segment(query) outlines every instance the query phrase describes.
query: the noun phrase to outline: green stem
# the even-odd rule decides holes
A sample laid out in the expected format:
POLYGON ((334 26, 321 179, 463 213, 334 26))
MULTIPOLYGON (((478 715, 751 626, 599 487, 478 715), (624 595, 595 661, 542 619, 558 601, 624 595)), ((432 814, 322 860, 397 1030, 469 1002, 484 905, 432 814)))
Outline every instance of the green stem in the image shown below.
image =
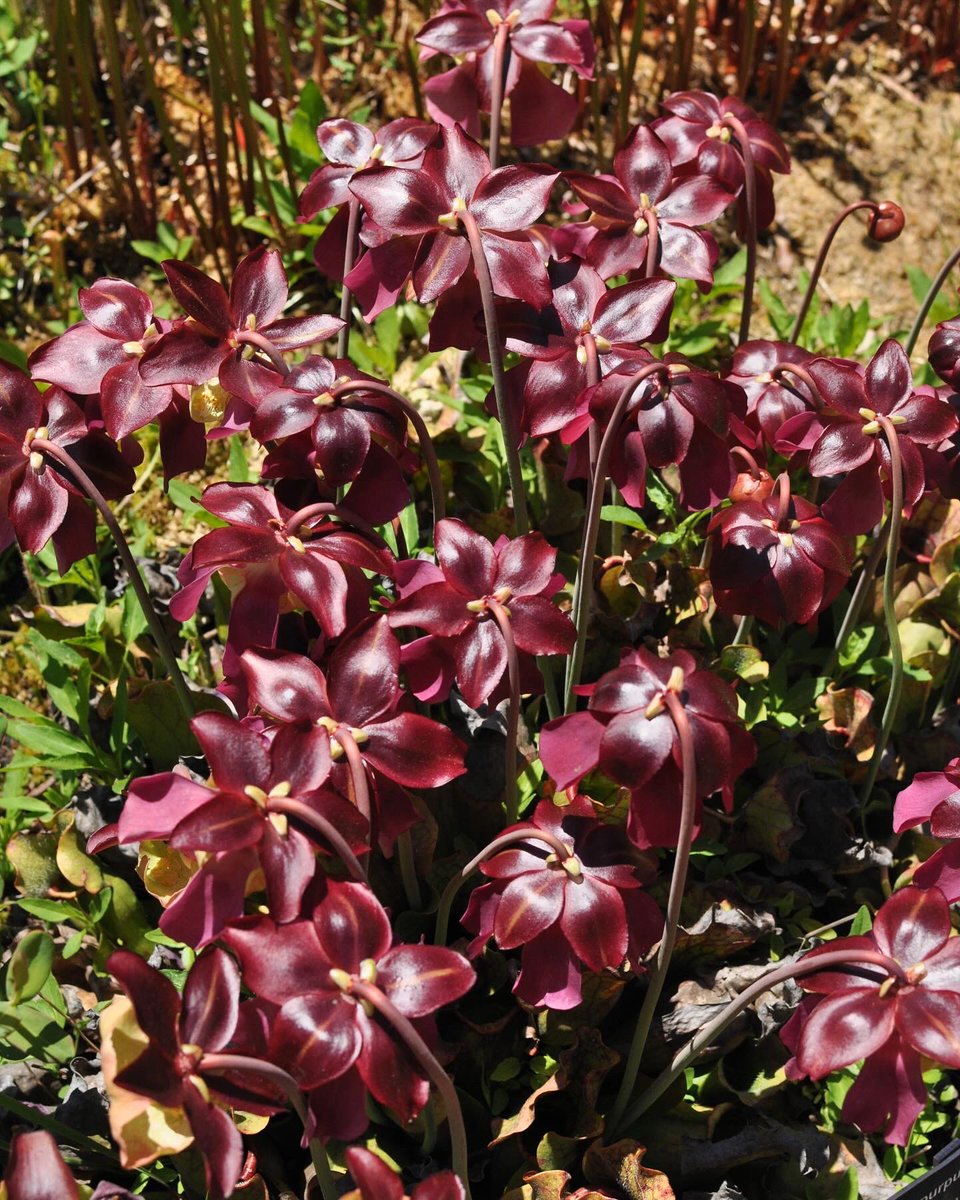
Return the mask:
POLYGON ((362 1001, 367 1001, 397 1033, 439 1092, 443 1101, 450 1132, 453 1171, 459 1176, 465 1193, 465 1200, 471 1200, 468 1166, 468 1147, 461 1107, 452 1081, 410 1021, 400 1013, 379 988, 354 977, 351 981, 350 992, 362 1001))
POLYGON ((915 348, 919 335, 928 314, 942 286, 950 273, 960 260, 960 245, 945 262, 930 286, 918 312, 904 347, 906 353, 909 357, 915 348))
POLYGON ((189 723, 195 715, 191 694, 165 630, 152 602, 137 563, 116 517, 98 487, 67 451, 45 438, 35 437, 31 442, 31 449, 42 452, 65 468, 95 505, 112 536, 157 649, 184 714, 189 723))
POLYGON ((498 600, 487 598, 486 603, 499 628, 506 647, 510 694, 508 704, 505 756, 505 814, 509 825, 518 821, 517 755, 520 709, 520 678, 519 663, 509 611, 498 600))
POLYGON ((380 381, 350 380, 333 387, 331 394, 336 399, 355 393, 371 392, 391 399, 403 412, 413 427, 427 468, 435 523, 445 517, 445 500, 443 484, 435 448, 423 418, 414 404, 392 388, 380 381))
POLYGON ((270 796, 266 805, 270 811, 277 812, 293 818, 320 834, 331 845, 355 880, 365 884, 369 883, 366 872, 350 848, 344 837, 329 820, 300 800, 288 797, 270 796))
MULTIPOLYGON (((200 1071, 218 1072, 237 1071, 257 1075, 271 1083, 284 1093, 305 1129, 309 1128, 310 1121, 304 1097, 293 1077, 274 1063, 246 1056, 227 1053, 209 1053, 203 1055, 199 1067, 200 1071)), ((310 1138, 308 1145, 323 1200, 336 1200, 338 1194, 324 1149, 318 1139, 310 1138)))
POLYGON ((742 616, 735 634, 734 645, 744 645, 754 622, 754 616, 750 614, 746 614, 742 616))
POLYGON ((663 694, 663 700, 674 723, 680 744, 683 782, 681 817, 677 850, 668 899, 664 931, 638 1019, 618 1093, 606 1124, 607 1135, 613 1135, 622 1126, 624 1114, 635 1087, 643 1054, 657 1005, 664 986, 678 932, 696 816, 697 786, 696 752, 687 714, 677 692, 669 686, 663 694))
POLYGON ((576 641, 568 663, 565 687, 565 710, 571 712, 575 701, 574 688, 579 682, 585 651, 587 628, 589 622, 593 587, 593 561, 596 550, 609 459, 629 403, 635 391, 646 379, 656 374, 661 377, 661 384, 669 378, 669 367, 660 361, 646 364, 630 377, 621 391, 601 441, 591 483, 587 514, 584 524, 580 560, 574 588, 572 617, 577 631, 576 641))
POLYGON ((876 418, 886 438, 890 454, 891 505, 883 585, 883 610, 890 645, 891 671, 890 688, 882 720, 881 730, 875 745, 860 798, 862 806, 868 800, 874 785, 882 757, 889 740, 896 717, 903 686, 903 657, 895 608, 895 575, 902 520, 903 498, 903 475, 898 436, 888 417, 879 413, 876 418))
MULTIPOLYGON (((759 996, 781 983, 838 966, 877 965, 886 970, 889 976, 905 981, 904 969, 896 961, 881 953, 865 949, 859 950, 836 951, 784 964, 757 979, 735 998, 714 1018, 701 1028, 695 1036, 675 1055, 669 1067, 657 1077, 625 1113, 621 1125, 625 1128, 631 1126, 665 1093, 686 1068, 696 1061, 702 1051, 731 1024, 733 1020, 759 996)), ((877 981, 870 973, 867 977, 870 982, 877 981)))
POLYGON ((480 230, 475 218, 467 209, 458 214, 467 234, 480 290, 497 412, 512 495, 516 532, 522 535, 528 533, 530 528, 515 423, 507 401, 502 349, 492 281, 482 242, 480 230))
POLYGON ((434 943, 441 946, 446 944, 451 910, 453 902, 462 885, 484 861, 511 845, 526 842, 543 842, 562 862, 572 855, 573 849, 547 830, 540 830, 533 827, 507 830, 491 841, 452 878, 444 890, 438 906, 434 943))

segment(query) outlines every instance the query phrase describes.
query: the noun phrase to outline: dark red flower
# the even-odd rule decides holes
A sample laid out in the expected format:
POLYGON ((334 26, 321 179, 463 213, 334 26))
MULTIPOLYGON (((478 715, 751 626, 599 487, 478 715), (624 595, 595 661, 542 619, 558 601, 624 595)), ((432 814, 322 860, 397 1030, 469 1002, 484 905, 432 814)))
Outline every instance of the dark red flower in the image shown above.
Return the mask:
POLYGON ((105 278, 79 291, 78 304, 85 318, 33 352, 28 363, 34 378, 50 382, 78 395, 99 395, 99 406, 107 433, 116 441, 157 419, 174 402, 173 389, 168 385, 149 387, 139 376, 139 359, 171 324, 155 319, 150 298, 136 286, 119 279, 105 278))
POLYGON ((928 354, 931 367, 942 380, 953 388, 960 384, 960 316, 938 324, 928 343, 928 354))
POLYGON ((589 358, 594 358, 595 379, 631 360, 638 366, 648 359, 638 351, 640 342, 662 342, 666 336, 676 285, 667 280, 644 280, 608 290, 597 272, 577 260, 551 264, 550 273, 553 295, 551 306, 539 315, 543 323, 536 341, 509 337, 507 345, 533 361, 525 373, 523 429, 535 436, 561 429, 576 416, 576 399, 590 381, 589 358))
MULTIPOLYGON (((152 1098, 162 1105, 185 1110, 204 1164, 211 1200, 221 1200, 231 1194, 241 1173, 244 1157, 241 1133, 222 1106, 236 1103, 237 1092, 219 1075, 202 1071, 203 1054, 220 1051, 229 1046, 237 1028, 240 993, 240 976, 234 961, 220 949, 210 949, 198 958, 188 974, 181 999, 171 981, 136 955, 123 949, 113 953, 105 964, 132 1001, 138 1025, 150 1041, 143 1053, 115 1077, 121 1088, 152 1098)), ((275 1112, 280 1106, 266 1095, 251 1091, 244 1104, 248 1111, 275 1112)))
POLYGON ((492 543, 456 518, 438 521, 434 537, 439 568, 417 562, 415 588, 406 592, 386 614, 393 627, 417 626, 448 642, 454 663, 457 682, 469 705, 476 708, 488 701, 507 668, 507 648, 488 601, 494 600, 507 609, 517 649, 533 655, 569 653, 576 636, 571 620, 550 601, 565 581, 554 572, 556 552, 538 532, 509 540, 505 536, 492 543))
MULTIPOLYGON (((336 740, 338 729, 344 729, 356 743, 370 776, 378 814, 378 833, 382 845, 389 851, 397 835, 418 819, 403 789, 437 788, 464 773, 464 747, 448 729, 423 715, 403 710, 404 694, 399 683, 400 645, 383 616, 352 637, 341 642, 323 673, 310 659, 277 651, 246 651, 241 658, 250 706, 281 725, 281 731, 323 728, 336 740)), ((342 746, 334 740, 334 778, 343 793, 348 790, 342 746)))
POLYGON ((746 183, 743 154, 727 121, 732 116, 744 125, 756 170, 758 217, 758 228, 769 225, 775 214, 771 172, 790 173, 790 157, 782 140, 770 125, 758 117, 755 111, 736 97, 719 98, 710 93, 700 91, 675 92, 662 103, 670 115, 655 121, 653 128, 668 148, 674 167, 711 176, 727 191, 740 196, 746 183))
POLYGON ((314 614, 327 637, 337 637, 346 630, 351 592, 365 605, 370 590, 362 570, 391 575, 394 563, 389 552, 374 545, 366 536, 351 531, 322 516, 312 516, 288 529, 293 512, 280 505, 270 490, 252 485, 214 484, 204 491, 203 506, 229 524, 199 538, 177 572, 183 589, 170 602, 170 613, 180 622, 191 617, 209 580, 215 572, 226 572, 235 590, 230 619, 230 642, 235 654, 252 645, 269 646, 274 642, 278 618, 288 594, 314 614))
MULTIPOLYGON (((740 345, 735 352, 731 369, 725 378, 740 387, 747 397, 746 423, 757 442, 773 448, 780 427, 791 417, 808 411, 814 402, 804 383, 792 375, 774 375, 771 369, 780 363, 807 364, 815 357, 809 352, 791 343, 757 340, 740 345)), ((745 444, 755 444, 753 439, 743 438, 745 444)))
POLYGON ((718 250, 712 236, 693 228, 716 220, 734 196, 705 174, 675 182, 670 156, 665 145, 648 126, 636 126, 613 158, 616 178, 574 171, 566 173, 566 178, 582 201, 592 210, 599 231, 589 244, 586 259, 604 278, 644 269, 648 261, 648 241, 654 239, 655 263, 664 273, 710 286, 718 250))
POLYGON ((960 939, 952 936, 950 908, 941 890, 909 887, 895 893, 879 908, 870 934, 833 940, 802 957, 802 963, 825 953, 849 951, 853 960, 859 950, 887 955, 891 969, 867 963, 863 967, 833 968, 798 979, 801 986, 818 999, 808 1004, 783 1028, 784 1039, 796 1052, 788 1067, 789 1076, 818 1079, 863 1059, 865 1064, 844 1102, 843 1117, 870 1131, 884 1125, 886 1141, 905 1146, 915 1119, 923 1109, 927 1098, 922 1076, 926 1059, 954 1070, 960 1066, 960 939))
POLYGON ((241 260, 235 271, 229 295, 222 285, 187 263, 171 260, 162 264, 170 286, 188 319, 149 345, 140 360, 140 376, 148 386, 174 384, 218 386, 247 403, 255 403, 266 387, 276 385, 276 371, 254 359, 257 351, 265 353, 272 364, 282 353, 326 340, 342 328, 342 320, 324 315, 299 318, 281 318, 288 296, 287 278, 278 252, 260 247, 241 260))
POLYGON ((272 740, 223 713, 202 713, 190 724, 212 773, 209 785, 197 783, 175 771, 141 778, 132 783, 116 827, 116 842, 124 845, 149 840, 167 841, 173 849, 201 862, 195 874, 165 910, 159 925, 166 933, 193 946, 203 946, 218 936, 227 922, 242 915, 251 874, 261 871, 271 912, 278 921, 290 921, 298 914, 303 893, 315 874, 315 846, 325 844, 308 825, 289 819, 284 802, 295 801, 325 817, 343 832, 351 847, 364 848, 368 834, 366 823, 348 802, 324 788, 331 770, 330 733, 324 725, 283 728, 272 740))
POLYGON ((377 988, 402 1016, 418 1022, 468 992, 476 976, 464 957, 446 948, 427 945, 394 945, 388 916, 370 889, 359 884, 330 882, 312 917, 280 927, 265 917, 228 930, 223 938, 240 959, 244 980, 257 996, 280 1006, 271 1028, 270 1055, 307 1090, 319 1136, 353 1140, 368 1126, 364 1103, 366 1089, 407 1123, 422 1109, 429 1095, 429 1084, 404 1043, 398 1041, 367 1003, 359 1002, 351 989, 359 981, 377 988))
POLYGON ((401 1178, 377 1155, 359 1145, 346 1148, 345 1155, 348 1167, 358 1185, 358 1189, 346 1195, 345 1200, 464 1200, 465 1193, 462 1183, 454 1173, 449 1171, 439 1172, 421 1181, 407 1197, 401 1178))
MULTIPOLYGON (((746 400, 740 387, 687 364, 677 354, 665 356, 666 374, 649 378, 635 388, 624 415, 620 436, 615 440, 608 471, 627 503, 637 508, 644 504, 647 466, 679 465, 682 504, 693 511, 715 506, 728 496, 737 471, 728 444, 728 428, 742 418, 746 400)), ((562 432, 563 442, 574 443, 595 423, 604 430, 626 385, 639 366, 656 361, 644 351, 642 360, 626 363, 579 396, 578 414, 562 432)))
MULTIPOLYGON (((30 446, 35 438, 43 438, 68 451, 110 500, 130 492, 134 481, 134 470, 118 449, 102 432, 90 432, 81 410, 63 390, 55 386, 42 393, 25 374, 0 361, 0 501, 4 503, 6 517, 22 549, 37 554, 52 537, 59 570, 63 572, 78 559, 95 551, 96 515, 67 470, 30 446)), ((0 527, 0 543, 5 541, 0 527)))
POLYGON ((349 187, 392 240, 373 246, 347 278, 346 284, 361 297, 366 272, 379 279, 378 293, 388 286, 394 298, 409 276, 420 301, 435 300, 471 268, 471 250, 463 224, 465 213, 476 222, 495 291, 499 295, 524 300, 540 308, 550 301, 550 287, 539 251, 524 233, 543 211, 558 173, 546 165, 510 165, 491 171, 489 159, 480 146, 456 127, 439 130, 436 141, 426 150, 420 170, 379 167, 357 174, 349 187))
POLYGON ((709 572, 717 607, 731 615, 751 614, 776 627, 784 622, 805 624, 830 605, 842 589, 851 572, 853 563, 853 544, 819 515, 818 507, 799 497, 790 495, 789 484, 780 484, 779 490, 763 500, 744 500, 718 512, 707 527, 711 545, 709 572))
POLYGON ((511 102, 511 141, 520 148, 567 136, 579 111, 577 98, 549 80, 539 69, 537 63, 555 63, 571 67, 581 78, 592 79, 595 53, 589 21, 581 19, 550 21, 557 0, 467 0, 446 0, 437 14, 428 20, 415 37, 425 49, 420 59, 428 59, 437 53, 466 56, 466 62, 425 82, 424 91, 429 114, 443 125, 461 124, 475 138, 480 134, 479 112, 492 112, 496 41, 506 39, 507 75, 503 93, 511 102))
POLYGON ((903 348, 891 338, 883 343, 863 373, 852 363, 824 358, 815 359, 805 367, 818 387, 824 406, 820 411, 801 413, 789 419, 778 432, 776 447, 779 452, 809 451, 808 466, 812 476, 843 476, 842 481, 822 507, 823 513, 842 533, 865 533, 882 519, 885 495, 890 496, 890 450, 878 416, 887 417, 895 428, 902 463, 905 507, 916 505, 926 486, 924 464, 919 447, 937 445, 958 430, 958 419, 952 407, 931 390, 921 394, 913 386, 909 362, 903 348))
POLYGON ((734 781, 756 759, 756 746, 739 719, 734 691, 711 672, 699 669, 693 656, 681 649, 662 659, 643 649, 623 653, 620 666, 580 692, 590 697, 587 710, 548 721, 540 736, 540 755, 545 768, 560 788, 569 788, 596 768, 632 792, 627 828, 633 842, 640 847, 676 845, 682 798, 682 759, 679 737, 662 695, 668 689, 678 694, 687 714, 696 751, 698 796, 703 799, 720 790, 726 810, 732 807, 734 781))
POLYGON ((951 904, 960 899, 960 758, 955 758, 940 772, 919 772, 910 785, 897 795, 894 812, 894 831, 899 833, 925 822, 930 822, 930 831, 934 837, 951 840, 949 844, 939 849, 913 872, 913 882, 923 888, 935 887, 940 889, 951 904))
POLYGON ((461 923, 477 935, 469 950, 475 956, 491 936, 502 950, 521 949, 521 971, 512 990, 527 1004, 565 1011, 581 1003, 581 965, 592 971, 617 970, 627 957, 635 969, 662 933, 663 919, 656 905, 640 888, 654 876, 653 863, 639 856, 618 827, 599 823, 589 800, 580 795, 563 807, 546 798, 538 804, 530 821, 509 827, 511 831, 530 829, 532 841, 507 848, 482 863, 480 870, 494 881, 475 889, 461 923), (535 837, 538 830, 548 832, 569 848, 564 858, 535 837))

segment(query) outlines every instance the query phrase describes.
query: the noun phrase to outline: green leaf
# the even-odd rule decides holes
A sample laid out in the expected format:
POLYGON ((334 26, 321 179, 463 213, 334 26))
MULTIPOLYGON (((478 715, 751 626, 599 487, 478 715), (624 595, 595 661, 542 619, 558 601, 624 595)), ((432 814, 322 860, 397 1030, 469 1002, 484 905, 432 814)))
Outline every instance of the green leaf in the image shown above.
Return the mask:
POLYGON ((869 907, 864 904, 859 908, 855 917, 850 927, 849 934, 852 936, 860 936, 869 933, 872 928, 873 922, 872 914, 869 907))
POLYGON ((0 1044, 3 1048, 4 1058, 8 1060, 38 1059, 44 1062, 64 1063, 74 1056, 76 1047, 72 1034, 63 1032, 56 1021, 33 1000, 15 1006, 8 1002, 0 1002, 0 1044))
POLYGON ((749 683, 758 682, 768 678, 770 669, 769 664, 763 659, 761 651, 756 647, 748 645, 731 645, 723 648, 720 660, 721 669, 727 671, 749 683))
POLYGON ((14 1005, 30 999, 40 991, 50 974, 54 956, 54 943, 49 934, 41 930, 33 930, 24 935, 17 943, 7 967, 5 983, 7 1000, 14 1005))
POLYGON ((54 900, 41 897, 20 897, 15 901, 19 907, 29 914, 47 922, 54 923, 71 922, 78 925, 85 930, 88 925, 87 915, 77 906, 66 901, 54 900))
POLYGON ((640 530, 645 532, 648 527, 639 514, 629 507, 621 505, 604 505, 601 509, 601 520, 640 530))
POLYGON ((489 1080, 496 1083, 509 1081, 519 1075, 522 1069, 522 1064, 518 1059, 511 1057, 503 1060, 489 1075, 489 1080))

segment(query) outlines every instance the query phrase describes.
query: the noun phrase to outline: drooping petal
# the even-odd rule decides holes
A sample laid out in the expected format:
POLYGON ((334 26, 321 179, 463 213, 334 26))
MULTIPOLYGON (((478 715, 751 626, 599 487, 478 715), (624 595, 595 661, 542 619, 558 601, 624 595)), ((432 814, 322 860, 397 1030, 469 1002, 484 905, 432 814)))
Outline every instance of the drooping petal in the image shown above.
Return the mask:
POLYGON ((547 723, 541 732, 539 742, 539 753, 545 768, 560 789, 568 788, 597 766, 600 752, 600 745, 606 726, 590 712, 578 712, 565 717, 557 718, 547 723))
POLYGON ((512 949, 525 944, 558 922, 563 907, 566 873, 562 870, 545 867, 538 872, 525 874, 511 881, 503 891, 495 919, 494 936, 501 949, 512 949))
POLYGON ((574 125, 579 109, 577 97, 546 77, 534 63, 522 60, 518 56, 519 70, 515 83, 509 94, 511 118, 510 135, 512 144, 519 148, 529 147, 566 137, 574 125))
POLYGON ((815 1080, 839 1068, 869 1057, 885 1043, 893 1032, 896 1004, 893 997, 881 997, 878 988, 852 988, 828 997, 816 1007, 805 1022, 797 1054, 797 1061, 803 1072, 815 1080))
POLYGON ((210 800, 212 793, 210 789, 177 773, 167 772, 136 779, 130 786, 118 823, 120 845, 147 840, 168 838, 179 823, 210 800))
POLYGON ((419 714, 401 713, 390 720, 369 726, 366 731, 369 739, 361 748, 364 759, 373 767, 403 786, 414 788, 429 788, 438 787, 465 773, 463 744, 446 727, 419 714))
POLYGON ((180 1027, 183 1042, 201 1046, 208 1052, 220 1051, 233 1037, 238 1018, 240 985, 240 974, 234 960, 220 948, 213 948, 205 951, 197 958, 189 973, 184 986, 180 1027))
POLYGON ((167 260, 161 264, 172 292, 186 313, 210 333, 223 337, 235 327, 227 295, 222 286, 190 264, 174 260, 167 260))
POLYGON ((345 1152, 346 1162, 351 1173, 360 1190, 361 1200, 404 1200, 404 1188, 400 1177, 378 1156, 363 1147, 351 1145, 345 1152))
POLYGON ((576 1007, 582 1000, 580 967, 576 957, 559 928, 551 928, 524 946, 521 956, 521 970, 513 989, 518 998, 530 1005, 547 1007, 552 1010, 565 1011, 576 1007))
POLYGON ((298 723, 309 722, 330 713, 325 677, 314 662, 302 655, 294 655, 277 650, 246 650, 240 658, 251 703, 277 719, 298 723))
POLYGON ((206 712, 199 715, 191 722, 191 727, 210 766, 215 782, 220 789, 242 794, 248 785, 263 787, 268 783, 270 772, 269 754, 263 738, 255 731, 223 713, 206 712))
POLYGON ((409 1123, 422 1109, 429 1098, 429 1083, 421 1074, 410 1053, 373 1019, 366 1018, 361 1008, 358 1019, 363 1029, 363 1047, 357 1064, 360 1074, 374 1098, 397 1114, 403 1124, 409 1123))
POLYGON ((228 853, 254 845, 262 838, 263 822, 259 806, 250 798, 234 793, 222 792, 216 794, 203 806, 182 820, 169 838, 170 847, 177 850, 212 853, 228 853))
POLYGON ((453 654, 458 685, 468 704, 475 708, 488 702, 507 667, 507 653, 504 640, 498 627, 491 619, 477 623, 453 640, 453 654))
POLYGON ((895 1035, 866 1061, 844 1100, 842 1118, 857 1125, 867 1133, 884 1127, 884 1137, 888 1143, 904 1146, 908 1143, 914 1124, 927 1102, 927 1090, 922 1078, 922 1065, 919 1055, 895 1035))
POLYGON ((117 950, 108 958, 106 965, 108 970, 117 979, 133 1004, 138 1024, 148 1038, 170 1057, 175 1054, 180 1041, 179 1024, 181 1000, 173 984, 138 955, 128 950, 117 950))
POLYGON ((559 925, 571 947, 587 967, 596 972, 619 967, 626 954, 628 942, 628 931, 623 899, 617 889, 595 878, 583 877, 582 882, 571 880, 565 887, 563 909, 559 925))
POLYGON ((960 1068, 960 994, 954 991, 936 991, 923 986, 903 991, 897 998, 897 1029, 904 1041, 938 1064, 952 1068, 960 1068))
POLYGON ((481 228, 507 232, 524 231, 538 219, 547 207, 551 190, 560 174, 545 164, 535 165, 512 165, 499 168, 482 179, 470 203, 470 209, 481 228))
POLYGON ((463 522, 454 518, 447 518, 437 523, 435 534, 435 544, 438 561, 448 581, 467 598, 480 598, 493 593, 496 586, 497 572, 496 554, 493 547, 487 538, 471 529, 463 522))
POLYGON ((258 865, 255 851, 248 849, 229 854, 212 856, 203 864, 184 889, 164 912, 160 920, 160 929, 170 937, 199 949, 218 937, 228 923, 243 914, 248 878, 258 865))
POLYGON ((203 1156, 207 1178, 210 1200, 223 1200, 232 1194, 242 1170, 244 1159, 243 1141, 240 1133, 230 1116, 223 1110, 206 1100, 194 1086, 188 1086, 184 1092, 184 1102, 197 1148, 203 1156))
POLYGON ((342 995, 335 993, 309 993, 287 1001, 275 1018, 270 1040, 270 1053, 297 1081, 303 1089, 308 1090, 343 1075, 356 1061, 361 1051, 361 1034, 355 1018, 356 1006, 342 995))
POLYGON ((875 917, 872 932, 879 949, 907 967, 920 962, 934 954, 944 946, 951 932, 950 909, 942 893, 936 888, 928 890, 915 887, 908 887, 895 892, 882 906, 875 917))
POLYGON ((4 1193, 8 1200, 79 1200, 79 1192, 77 1183, 62 1157, 52 1134, 45 1130, 19 1130, 13 1134, 8 1162, 3 1177, 4 1193))
POLYGON ((327 895, 314 912, 314 919, 323 954, 331 964, 352 974, 359 974, 361 963, 366 959, 378 960, 387 952, 392 940, 392 930, 385 911, 368 887, 357 883, 336 883, 330 882, 327 895))
POLYGON ((377 984, 386 994, 393 1005, 406 1017, 423 1017, 460 998, 470 990, 476 979, 475 971, 461 955, 445 947, 425 945, 399 945, 388 951, 378 963, 377 984))

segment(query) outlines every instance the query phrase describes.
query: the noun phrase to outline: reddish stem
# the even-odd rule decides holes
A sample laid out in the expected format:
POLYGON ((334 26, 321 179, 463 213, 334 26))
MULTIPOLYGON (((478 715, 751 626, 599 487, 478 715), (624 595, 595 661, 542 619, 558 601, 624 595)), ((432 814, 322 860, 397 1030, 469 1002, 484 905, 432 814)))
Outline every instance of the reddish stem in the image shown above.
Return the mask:
POLYGON ((356 393, 370 392, 387 397, 397 404, 414 427, 420 449, 426 463, 430 486, 435 523, 445 517, 445 502, 443 484, 436 452, 424 420, 414 404, 386 384, 379 381, 350 380, 333 387, 331 395, 336 399, 356 393))
POLYGON ((744 162, 747 227, 747 263, 744 286, 744 296, 738 342, 741 346, 749 340, 749 332, 751 320, 757 261, 757 217, 756 172, 749 136, 741 121, 730 113, 723 117, 723 125, 730 129, 738 141, 744 162))
POLYGON ((270 796, 267 803, 269 811, 277 812, 293 818, 320 834, 331 845, 355 880, 365 884, 369 882, 365 871, 343 836, 330 821, 305 803, 294 798, 270 796))
MULTIPOLYGON (((344 255, 343 272, 344 280, 353 267, 356 257, 361 210, 360 202, 355 196, 349 200, 348 215, 348 223, 344 255)), ((336 356, 341 360, 347 357, 349 346, 352 293, 344 281, 341 299, 340 316, 344 324, 338 335, 336 356)))
POLYGON ((498 25, 494 38, 491 101, 491 115, 489 156, 492 170, 498 168, 500 161, 500 148, 503 104, 506 81, 511 55, 510 37, 511 27, 508 21, 503 21, 498 25))
POLYGON ((505 810, 508 823, 515 823, 518 818, 517 777, 516 766, 520 708, 520 678, 519 663, 509 611, 497 599, 487 598, 486 603, 498 625, 506 647, 510 693, 508 704, 505 758, 505 810))
POLYGON ((805 366, 785 361, 777 362, 768 372, 773 380, 787 387, 791 386, 784 381, 784 376, 791 375, 805 384, 811 394, 808 396, 794 388, 790 389, 807 403, 811 403, 816 411, 821 411, 826 406, 818 385, 805 366))
POLYGON ((735 445, 730 447, 730 453, 735 456, 740 458, 748 468, 753 479, 759 482, 761 478, 761 470, 755 458, 750 452, 740 445, 735 445))
POLYGON ((334 516, 344 523, 352 525, 382 548, 386 548, 386 543, 379 533, 363 518, 350 510, 331 502, 317 502, 303 507, 292 514, 284 524, 284 534, 293 535, 308 521, 317 516, 334 516))
POLYGON ((645 261, 645 277, 651 279, 656 276, 660 247, 659 221, 656 213, 652 208, 643 210, 642 215, 648 226, 647 235, 648 240, 645 261))
POLYGON ((342 747, 349 766, 353 801, 361 815, 366 819, 371 831, 371 840, 373 835, 372 815, 368 780, 360 749, 354 737, 347 727, 340 725, 331 735, 342 747))
POLYGON ((778 505, 776 521, 777 530, 783 532, 791 506, 791 485, 789 476, 787 472, 781 472, 776 481, 778 492, 778 505))
POLYGON ((286 377, 290 373, 290 369, 279 349, 270 342, 266 337, 254 330, 243 330, 238 333, 237 337, 238 343, 251 346, 263 352, 270 360, 272 364, 282 376, 286 377))

